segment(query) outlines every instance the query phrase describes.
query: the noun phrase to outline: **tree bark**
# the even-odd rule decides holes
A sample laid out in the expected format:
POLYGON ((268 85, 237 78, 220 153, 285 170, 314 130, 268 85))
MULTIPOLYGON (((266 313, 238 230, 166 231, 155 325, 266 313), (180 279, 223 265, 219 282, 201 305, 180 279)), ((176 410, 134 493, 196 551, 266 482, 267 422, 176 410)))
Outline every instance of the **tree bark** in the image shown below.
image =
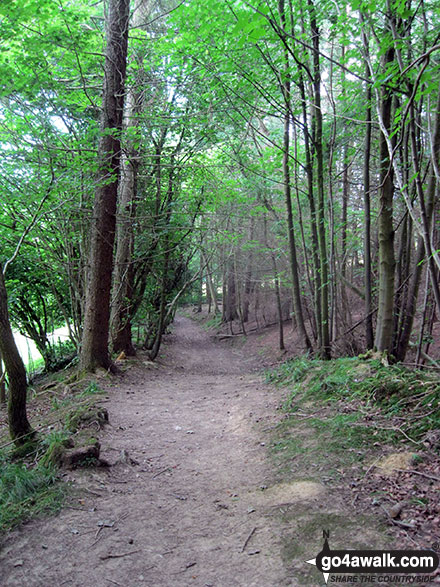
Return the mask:
MULTIPOLYGON (((114 352, 123 352, 128 356, 134 356, 136 352, 132 339, 132 327, 134 280, 133 254, 134 250, 134 220, 136 216, 136 206, 137 180, 139 164, 139 151, 133 144, 132 138, 128 138, 126 153, 122 153, 116 233, 116 247, 111 310, 111 321, 112 347, 114 352)), ((135 132, 139 125, 139 115, 142 105, 142 93, 138 93, 132 86, 127 92, 127 96, 124 106, 124 127, 135 132)), ((133 19, 133 26, 137 26, 140 22, 138 9, 136 13, 138 17, 133 19)), ((140 83, 140 78, 136 81, 140 83)))
POLYGON ((217 297, 215 289, 213 282, 209 264, 206 259, 204 253, 201 253, 203 260, 204 265, 206 268, 206 276, 207 286, 210 297, 211 303, 214 308, 214 313, 216 316, 219 312, 217 297))
POLYGON ((87 287, 82 345, 80 357, 80 368, 87 371, 92 371, 97 367, 112 368, 108 346, 110 314, 110 303, 113 263, 113 250, 115 234, 118 182, 120 163, 120 135, 122 124, 127 55, 129 15, 129 0, 109 0, 109 10, 107 20, 107 41, 104 70, 103 106, 101 117, 101 134, 98 150, 99 157, 98 186, 96 190, 91 231, 91 241, 90 264, 87 287))
POLYGON ((238 318, 236 292, 236 281, 234 271, 234 266, 233 261, 229 260, 227 261, 226 276, 226 290, 225 311, 225 316, 224 318, 226 322, 231 322, 238 318))
MULTIPOLYGON (((290 267, 292 279, 292 290, 294 313, 300 336, 305 351, 312 350, 312 345, 305 326, 304 317, 301 300, 301 292, 299 276, 297 254, 293 221, 289 158, 290 150, 290 119, 291 115, 290 76, 289 57, 287 49, 284 49, 284 71, 285 79, 281 88, 285 106, 284 119, 283 150, 283 171, 284 193, 287 216, 287 221, 290 267)), ((284 0, 279 0, 279 13, 283 31, 285 30, 286 20, 284 4, 284 0)))
MULTIPOLYGON (((249 309, 251 298, 252 288, 253 290, 252 283, 253 259, 253 248, 251 248, 248 254, 249 255, 247 261, 245 275, 245 279, 243 299, 243 308, 242 312, 243 316, 243 321, 246 323, 249 319, 249 309)), ((249 242, 252 243, 254 239, 254 217, 252 216, 249 221, 249 242)))
POLYGON ((2 358, 0 352, 0 404, 5 406, 6 402, 6 390, 5 377, 6 373, 4 371, 2 358))
POLYGON ((0 355, 2 356, 9 382, 8 391, 8 411, 9 429, 11 437, 17 445, 22 444, 33 434, 32 429, 28 420, 26 407, 27 395, 27 378, 24 364, 19 354, 14 338, 10 322, 7 301, 7 293, 3 273, 0 268, 0 355))
MULTIPOLYGON (((423 237, 419 236, 413 268, 412 278, 409 287, 407 302, 405 309, 401 335, 400 335, 396 352, 396 356, 397 360, 402 361, 405 359, 413 326, 415 313, 417 308, 417 301, 423 265, 423 259, 425 256, 425 246, 423 237)), ((426 193, 426 213, 431 226, 435 199, 436 190, 438 186, 437 176, 434 167, 435 161, 439 161, 440 157, 440 91, 437 98, 435 124, 432 141, 432 157, 426 193)))
MULTIPOLYGON (((393 195, 394 191, 393 172, 386 138, 382 132, 380 136, 379 213, 378 220, 379 242, 379 294, 377 323, 375 345, 378 350, 390 352, 392 348, 394 315, 394 292, 395 270, 393 213, 393 195)), ((391 126, 391 118, 393 97, 389 89, 383 87, 381 101, 381 116, 385 130, 389 133, 391 126)), ((395 51, 393 46, 389 46, 384 56, 383 63, 384 68, 394 60, 395 51)))
POLYGON ((323 156, 323 145, 322 138, 323 128, 321 102, 320 44, 320 35, 316 19, 316 10, 312 0, 308 0, 310 11, 310 23, 313 46, 313 114, 315 125, 315 147, 317 166, 318 205, 317 212, 318 236, 321 286, 320 291, 320 302, 321 320, 319 326, 321 333, 321 344, 320 353, 323 359, 329 359, 331 355, 329 321, 328 262, 326 240, 325 213, 323 156))
MULTIPOLYGON (((366 99, 367 103, 366 116, 366 126, 363 171, 363 179, 364 187, 363 191, 364 213, 364 273, 365 303, 364 307, 365 315, 365 325, 366 345, 367 349, 372 349, 374 344, 374 340, 372 314, 372 281, 371 258, 371 209, 370 184, 371 137, 372 109, 371 104, 372 94, 370 85, 367 81, 366 92, 366 99)), ((367 64, 366 69, 366 76, 369 80, 369 68, 367 64)))

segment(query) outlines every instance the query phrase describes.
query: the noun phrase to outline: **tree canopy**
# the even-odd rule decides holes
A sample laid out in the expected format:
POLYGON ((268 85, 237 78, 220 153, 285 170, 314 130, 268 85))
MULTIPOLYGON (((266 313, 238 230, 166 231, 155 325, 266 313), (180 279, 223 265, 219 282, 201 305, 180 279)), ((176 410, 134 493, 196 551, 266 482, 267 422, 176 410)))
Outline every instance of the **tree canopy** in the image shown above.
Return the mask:
MULTIPOLYGON (((415 3, 408 0, 346 0, 339 2, 304 0, 161 0, 85 2, 26 0, 0 4, 1 71, 0 98, 1 264, 5 287, 0 282, 0 351, 8 374, 10 410, 25 398, 23 373, 11 346, 10 325, 31 337, 44 357, 46 369, 56 369, 57 362, 48 333, 66 323, 84 369, 111 368, 113 354, 133 354, 140 345, 155 358, 179 300, 205 301, 232 328, 235 320, 244 334, 251 323, 279 322, 282 349, 284 321, 292 319, 302 349, 322 357, 357 353, 373 347, 399 362, 412 353, 418 366, 428 359, 433 329, 440 310, 438 213, 440 133, 440 64, 439 3, 432 0, 415 3)), ((14 439, 30 431, 22 413, 12 423, 14 439)))

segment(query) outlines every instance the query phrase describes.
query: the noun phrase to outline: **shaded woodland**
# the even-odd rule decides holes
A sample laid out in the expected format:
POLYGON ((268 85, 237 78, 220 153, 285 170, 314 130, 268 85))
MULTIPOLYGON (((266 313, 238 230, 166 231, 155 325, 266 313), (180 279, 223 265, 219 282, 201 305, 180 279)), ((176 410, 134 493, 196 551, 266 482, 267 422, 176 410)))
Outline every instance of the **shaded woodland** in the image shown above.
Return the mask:
POLYGON ((0 97, 1 162, 0 253, 0 392, 7 401, 11 436, 18 443, 32 433, 26 414, 26 372, 13 340, 12 327, 35 341, 48 371, 59 369, 61 355, 78 362, 79 371, 114 370, 113 358, 122 352, 129 357, 141 346, 154 361, 179 303, 207 304, 218 322, 228 324, 231 335, 279 322, 279 348, 284 349, 283 328, 295 328, 299 351, 325 359, 377 349, 391 361, 438 367, 435 338, 440 307, 438 206, 440 181, 440 4, 434 1, 386 0, 332 2, 324 0, 193 0, 184 2, 111 0, 99 3, 40 0, 0 5, 1 66, 0 97), (63 354, 50 340, 49 333, 66 323, 71 341, 63 354))

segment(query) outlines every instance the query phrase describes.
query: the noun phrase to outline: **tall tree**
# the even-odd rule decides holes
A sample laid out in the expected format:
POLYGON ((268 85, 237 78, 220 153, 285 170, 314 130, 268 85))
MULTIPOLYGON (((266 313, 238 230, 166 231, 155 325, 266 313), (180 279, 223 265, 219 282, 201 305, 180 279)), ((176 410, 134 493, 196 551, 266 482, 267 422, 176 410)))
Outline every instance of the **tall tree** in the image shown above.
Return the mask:
MULTIPOLYGON (((282 84, 282 92, 285 105, 284 120, 283 149, 283 160, 282 164, 283 168, 284 194, 287 213, 287 225, 289 244, 289 254, 292 278, 292 284, 293 302, 295 317, 304 349, 308 351, 312 349, 312 347, 305 325, 301 300, 301 292, 297 256, 296 244, 294 228, 290 179, 290 140, 291 126, 290 122, 291 116, 291 90, 290 73, 289 54, 287 48, 287 41, 284 35, 283 41, 284 43, 284 80, 282 84)), ((279 0, 278 6, 282 29, 285 31, 286 23, 285 5, 284 0, 279 0)), ((275 276, 277 287, 279 287, 279 281, 277 276, 275 276)))
POLYGON ((113 248, 115 235, 117 200, 121 142, 120 135, 122 129, 124 94, 126 72, 130 0, 110 0, 106 22, 106 48, 104 70, 104 81, 101 120, 101 134, 98 147, 99 167, 91 230, 91 246, 81 351, 80 358, 80 369, 92 371, 97 367, 112 368, 108 346, 110 314, 110 302, 113 262, 113 248))
POLYGON ((310 26, 312 38, 313 50, 313 116, 315 128, 314 140, 317 168, 318 207, 317 211, 320 270, 321 279, 320 300, 321 321, 318 326, 321 332, 321 344, 320 353, 323 358, 329 359, 331 355, 329 320, 329 288, 328 261, 326 241, 325 210, 323 153, 323 119, 321 99, 321 76, 320 53, 320 33, 317 21, 316 8, 312 0, 307 0, 310 12, 310 26))

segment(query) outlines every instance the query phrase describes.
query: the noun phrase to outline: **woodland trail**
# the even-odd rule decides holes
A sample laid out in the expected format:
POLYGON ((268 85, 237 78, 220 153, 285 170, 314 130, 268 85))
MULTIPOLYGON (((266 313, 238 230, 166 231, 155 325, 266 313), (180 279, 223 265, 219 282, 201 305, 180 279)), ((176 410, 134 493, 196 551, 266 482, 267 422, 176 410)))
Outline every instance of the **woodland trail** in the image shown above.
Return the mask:
POLYGON ((154 367, 140 357, 119 380, 104 385, 109 398, 101 402, 109 411, 110 424, 101 434, 102 456, 113 465, 109 468, 76 471, 67 475, 82 492, 58 516, 32 522, 9 534, 0 554, 0 586, 50 587, 162 586, 269 587, 298 584, 288 573, 281 560, 282 539, 279 519, 270 513, 264 499, 273 477, 264 442, 279 400, 278 392, 262 384, 256 370, 257 360, 243 357, 240 352, 212 341, 206 332, 188 318, 178 317, 158 365, 154 367))

